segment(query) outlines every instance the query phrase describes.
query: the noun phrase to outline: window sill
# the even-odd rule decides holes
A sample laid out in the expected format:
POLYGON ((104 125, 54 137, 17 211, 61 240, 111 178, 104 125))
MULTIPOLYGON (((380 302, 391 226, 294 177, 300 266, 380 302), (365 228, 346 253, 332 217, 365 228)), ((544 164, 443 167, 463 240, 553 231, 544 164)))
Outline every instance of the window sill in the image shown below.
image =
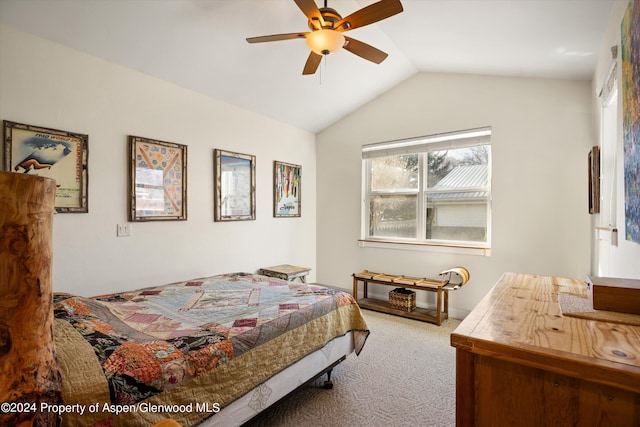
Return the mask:
POLYGON ((468 255, 491 256, 491 247, 469 246, 459 245, 461 246, 438 244, 417 243, 407 242, 396 242, 376 240, 359 240, 358 243, 359 247, 392 249, 418 251, 448 253, 468 255))

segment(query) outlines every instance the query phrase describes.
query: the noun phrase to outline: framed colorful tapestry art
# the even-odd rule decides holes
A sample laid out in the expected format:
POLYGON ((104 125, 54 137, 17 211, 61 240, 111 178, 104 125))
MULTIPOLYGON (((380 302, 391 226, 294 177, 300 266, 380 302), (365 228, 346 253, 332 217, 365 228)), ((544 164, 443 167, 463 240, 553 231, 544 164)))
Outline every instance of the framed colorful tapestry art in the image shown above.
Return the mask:
POLYGON ((187 220, 187 146, 179 144, 154 140, 136 136, 129 136, 129 160, 130 164, 129 181, 129 221, 187 220))

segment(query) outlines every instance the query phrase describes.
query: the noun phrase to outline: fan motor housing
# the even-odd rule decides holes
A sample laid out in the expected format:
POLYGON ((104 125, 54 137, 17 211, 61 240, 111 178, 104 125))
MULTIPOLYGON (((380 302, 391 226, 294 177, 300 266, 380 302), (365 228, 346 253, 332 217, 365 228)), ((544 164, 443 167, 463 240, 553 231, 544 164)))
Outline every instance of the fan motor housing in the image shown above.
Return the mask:
POLYGON ((313 31, 324 28, 327 29, 333 29, 335 23, 342 19, 341 15, 335 10, 331 8, 325 7, 319 9, 325 24, 323 28, 317 20, 311 19, 308 22, 308 27, 313 31))

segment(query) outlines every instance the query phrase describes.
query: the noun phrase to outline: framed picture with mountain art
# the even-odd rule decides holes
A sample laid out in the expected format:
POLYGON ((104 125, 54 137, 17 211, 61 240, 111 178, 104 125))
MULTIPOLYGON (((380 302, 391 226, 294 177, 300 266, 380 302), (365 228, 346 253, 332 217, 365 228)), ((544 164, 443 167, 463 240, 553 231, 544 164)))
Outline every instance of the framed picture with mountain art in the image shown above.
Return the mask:
POLYGON ((279 161, 274 161, 274 217, 301 217, 301 165, 287 163, 279 161))
POLYGON ((3 121, 4 161, 4 170, 14 172, 40 176, 55 179, 56 183, 55 210, 59 213, 88 213, 88 135, 84 134, 7 121, 3 121))

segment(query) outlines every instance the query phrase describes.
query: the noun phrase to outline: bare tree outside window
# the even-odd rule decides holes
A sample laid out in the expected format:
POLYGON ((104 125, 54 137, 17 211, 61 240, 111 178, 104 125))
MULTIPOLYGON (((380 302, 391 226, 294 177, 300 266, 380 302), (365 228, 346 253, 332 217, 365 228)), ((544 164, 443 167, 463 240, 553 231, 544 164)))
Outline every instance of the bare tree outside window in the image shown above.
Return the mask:
POLYGON ((381 193, 370 198, 370 227, 369 232, 371 236, 412 237, 416 236, 417 194, 419 183, 419 161, 418 154, 410 154, 375 158, 371 160, 370 185, 372 193, 381 193))

